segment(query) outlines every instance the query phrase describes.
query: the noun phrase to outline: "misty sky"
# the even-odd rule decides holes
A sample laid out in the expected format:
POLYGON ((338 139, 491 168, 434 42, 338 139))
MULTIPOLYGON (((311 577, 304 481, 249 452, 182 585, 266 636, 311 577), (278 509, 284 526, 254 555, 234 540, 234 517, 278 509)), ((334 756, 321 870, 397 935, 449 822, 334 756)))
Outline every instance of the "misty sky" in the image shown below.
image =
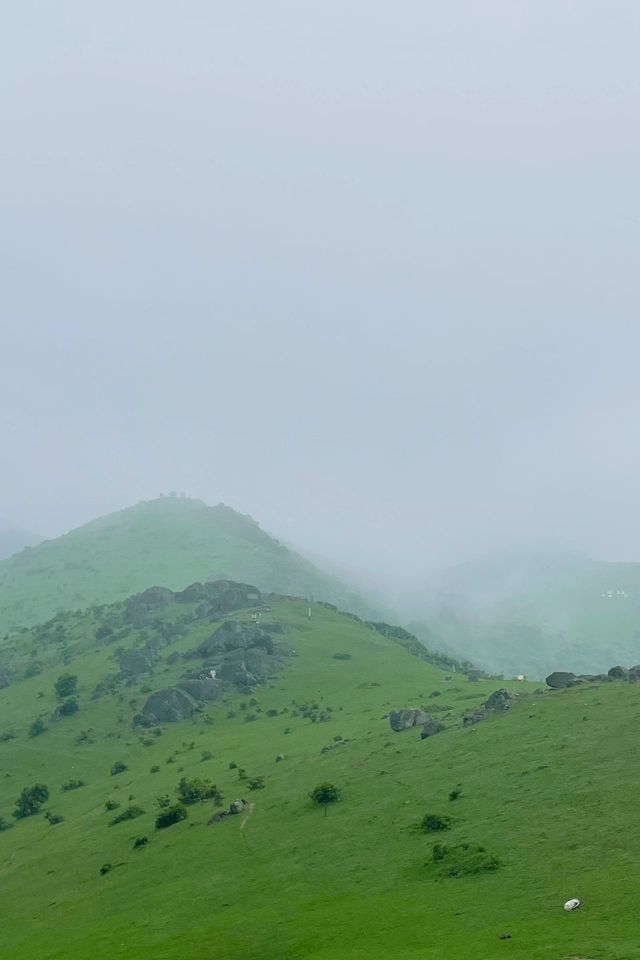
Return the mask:
POLYGON ((130 0, 19 0, 0 13, 0 426, 0 516, 48 536, 99 515, 174 488, 251 513, 272 533, 321 555, 393 580, 482 552, 522 544, 583 547, 596 556, 640 560, 639 97, 640 6, 635 2, 576 0, 395 0, 236 0, 130 0))

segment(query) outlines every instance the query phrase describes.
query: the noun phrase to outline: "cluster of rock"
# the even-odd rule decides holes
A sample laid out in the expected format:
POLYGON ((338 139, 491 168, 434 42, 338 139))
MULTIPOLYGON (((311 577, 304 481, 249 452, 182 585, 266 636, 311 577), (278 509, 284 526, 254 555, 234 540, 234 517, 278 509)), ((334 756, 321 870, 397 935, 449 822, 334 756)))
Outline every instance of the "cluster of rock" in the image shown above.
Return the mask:
POLYGON ((221 699, 224 695, 225 686, 222 681, 215 679, 205 679, 195 680, 187 678, 179 681, 175 686, 157 691, 151 694, 144 705, 142 713, 134 716, 134 723, 138 726, 150 727, 161 723, 176 722, 190 718, 201 709, 203 704, 221 699))
POLYGON ((571 672, 561 671, 556 671, 547 676, 545 683, 552 689, 564 689, 576 686, 585 682, 605 682, 621 680, 635 682, 640 682, 640 664, 628 669, 617 664, 605 674, 599 674, 593 675, 589 674, 577 675, 571 672))
POLYGON ((295 654, 285 642, 275 642, 271 632, 283 633, 281 624, 269 624, 269 629, 254 622, 226 620, 194 650, 187 654, 187 659, 201 659, 201 667, 188 672, 172 687, 154 692, 145 703, 141 714, 137 715, 134 722, 141 727, 189 719, 206 704, 223 698, 230 684, 245 693, 250 693, 255 686, 265 682, 280 670, 286 658, 295 654))
POLYGON ((440 732, 445 729, 444 725, 433 718, 433 716, 420 709, 403 708, 403 709, 390 711, 389 717, 390 727, 396 732, 398 732, 418 726, 422 726, 421 735, 421 739, 426 739, 440 732))
POLYGON ((230 805, 229 809, 216 812, 207 822, 207 825, 212 825, 222 821, 230 816, 237 815, 249 807, 248 803, 242 799, 235 799, 230 805))
POLYGON ((489 715, 493 713, 503 713, 510 709, 516 697, 505 688, 500 688, 492 693, 484 703, 477 708, 466 712, 462 717, 464 727, 472 726, 483 720, 489 715))
POLYGON ((124 616, 124 621, 138 627, 147 622, 150 616, 156 616, 163 608, 172 603, 197 603, 196 612, 199 618, 217 619, 237 610, 255 607, 263 603, 263 598, 259 590, 253 585, 226 580, 219 580, 205 583, 195 582, 181 591, 175 592, 163 587, 152 587, 126 601, 124 616))

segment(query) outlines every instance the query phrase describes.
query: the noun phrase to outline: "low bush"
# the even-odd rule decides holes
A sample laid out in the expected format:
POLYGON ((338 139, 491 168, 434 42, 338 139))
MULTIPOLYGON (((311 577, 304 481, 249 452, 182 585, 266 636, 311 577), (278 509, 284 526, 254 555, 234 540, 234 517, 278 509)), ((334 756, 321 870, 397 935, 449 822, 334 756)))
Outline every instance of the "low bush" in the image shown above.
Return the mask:
POLYGON ((63 701, 59 706, 57 710, 58 716, 65 717, 71 716, 77 713, 79 709, 78 701, 74 698, 70 698, 63 701))
POLYGON ((37 719, 33 721, 29 728, 29 736, 33 738, 40 735, 48 729, 41 718, 37 718, 37 719))
POLYGON ((254 790, 263 789, 265 786, 265 780, 264 776, 259 776, 252 779, 249 779, 247 784, 250 790, 254 790))
POLYGON ((432 849, 431 863, 437 865, 437 870, 441 876, 452 877, 461 877, 472 876, 496 871, 503 865, 498 857, 487 852, 483 846, 475 843, 466 842, 451 846, 439 843, 435 844, 432 849))
POLYGON ((121 773, 126 771, 129 767, 122 761, 118 761, 112 765, 110 772, 112 776, 117 775, 121 773))
POLYGON ((155 825, 157 829, 164 829, 187 818, 187 811, 183 804, 178 803, 162 811, 156 818, 155 825))
POLYGON ((16 819, 22 819, 32 815, 40 811, 41 807, 46 803, 49 797, 49 791, 45 784, 36 784, 29 788, 24 787, 19 797, 16 802, 16 806, 13 815, 16 819))
POLYGON ((65 818, 61 815, 52 813, 51 811, 47 811, 44 816, 48 821, 51 825, 57 824, 63 822, 65 818))
POLYGON ((419 824, 423 832, 435 832, 449 830, 452 824, 452 818, 444 815, 430 813, 425 815, 419 824))
POLYGON ((204 780, 197 778, 189 779, 186 777, 182 777, 178 784, 176 791, 182 803, 187 804, 195 803, 208 799, 212 799, 215 801, 222 801, 222 795, 217 786, 209 780, 204 780))
POLYGON ((72 780, 74 779, 64 782, 61 788, 63 792, 67 792, 75 790, 85 786, 85 782, 81 780, 72 780))
POLYGON ((116 825, 122 822, 134 819, 144 814, 145 811, 141 808, 135 805, 131 805, 123 810, 123 811, 110 821, 110 826, 116 825))

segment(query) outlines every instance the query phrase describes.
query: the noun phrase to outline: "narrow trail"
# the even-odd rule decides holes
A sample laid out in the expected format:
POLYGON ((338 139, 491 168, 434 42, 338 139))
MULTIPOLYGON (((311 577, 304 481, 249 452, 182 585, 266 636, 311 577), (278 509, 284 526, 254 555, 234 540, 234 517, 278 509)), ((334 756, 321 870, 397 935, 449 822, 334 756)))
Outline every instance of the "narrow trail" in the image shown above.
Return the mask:
POLYGON ((240 824, 240 828, 241 834, 244 830, 245 826, 252 814, 255 808, 255 803, 249 803, 247 807, 247 811, 242 820, 240 824))

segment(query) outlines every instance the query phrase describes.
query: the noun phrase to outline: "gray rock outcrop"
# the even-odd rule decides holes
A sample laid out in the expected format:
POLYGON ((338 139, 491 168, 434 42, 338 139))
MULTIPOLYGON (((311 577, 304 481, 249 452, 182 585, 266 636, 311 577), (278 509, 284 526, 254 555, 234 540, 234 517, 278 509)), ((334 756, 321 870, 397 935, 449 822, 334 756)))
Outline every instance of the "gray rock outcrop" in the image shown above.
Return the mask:
POLYGON ((562 689, 574 686, 579 682, 579 678, 574 673, 561 671, 556 671, 547 676, 545 681, 550 688, 555 689, 562 689))
POLYGON ((429 738, 446 729, 445 725, 431 717, 424 723, 420 736, 422 740, 429 738))
POLYGON ((503 712, 509 709, 515 699, 514 695, 509 692, 506 688, 500 688, 492 693, 483 705, 485 710, 491 712, 503 712))
POLYGON ((432 719, 430 715, 419 709, 404 708, 399 710, 394 710, 390 712, 389 717, 390 727, 397 733, 415 726, 424 724, 432 719))

